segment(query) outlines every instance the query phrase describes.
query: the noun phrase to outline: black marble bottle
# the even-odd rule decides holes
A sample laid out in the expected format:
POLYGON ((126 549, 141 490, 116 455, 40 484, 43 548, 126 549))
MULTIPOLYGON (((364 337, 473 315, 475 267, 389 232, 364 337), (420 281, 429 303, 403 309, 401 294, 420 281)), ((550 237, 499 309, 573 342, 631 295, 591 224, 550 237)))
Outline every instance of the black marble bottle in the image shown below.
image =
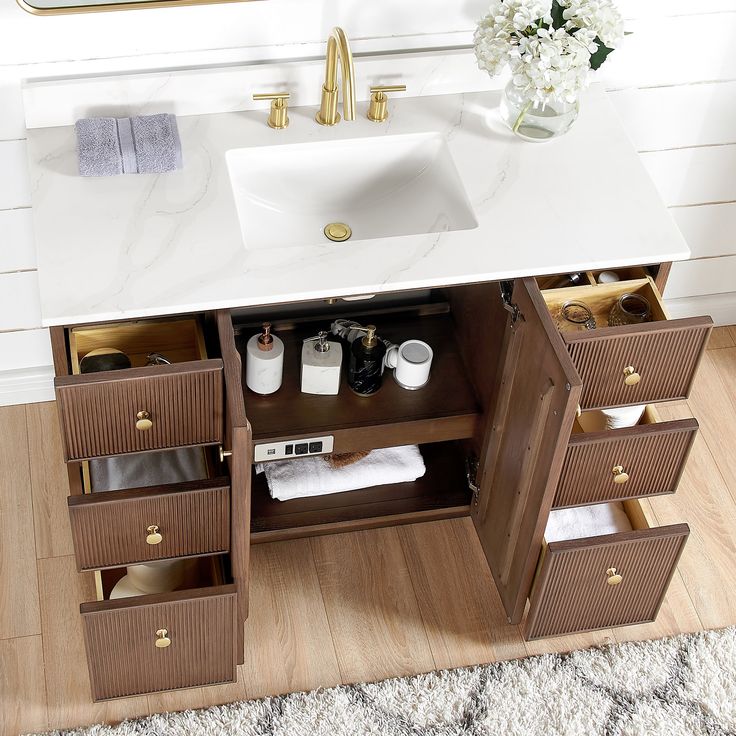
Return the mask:
POLYGON ((348 372, 348 384, 355 393, 362 396, 372 395, 380 389, 382 383, 383 359, 386 352, 386 346, 376 335, 376 326, 368 325, 365 329, 366 335, 361 338, 356 338, 351 345, 348 372))

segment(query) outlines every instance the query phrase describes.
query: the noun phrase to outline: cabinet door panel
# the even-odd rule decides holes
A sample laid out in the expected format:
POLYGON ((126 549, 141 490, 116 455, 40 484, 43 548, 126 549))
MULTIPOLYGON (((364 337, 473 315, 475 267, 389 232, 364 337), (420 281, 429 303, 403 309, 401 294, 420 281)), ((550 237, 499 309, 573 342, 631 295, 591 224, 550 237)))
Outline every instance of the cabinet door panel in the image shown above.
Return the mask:
POLYGON ((551 506, 581 391, 581 381, 554 325, 535 282, 530 279, 520 279, 515 282, 511 299, 521 314, 515 322, 510 313, 502 351, 499 394, 485 434, 478 472, 479 491, 471 513, 510 622, 517 623, 521 620, 536 564, 541 550, 545 525, 551 506))

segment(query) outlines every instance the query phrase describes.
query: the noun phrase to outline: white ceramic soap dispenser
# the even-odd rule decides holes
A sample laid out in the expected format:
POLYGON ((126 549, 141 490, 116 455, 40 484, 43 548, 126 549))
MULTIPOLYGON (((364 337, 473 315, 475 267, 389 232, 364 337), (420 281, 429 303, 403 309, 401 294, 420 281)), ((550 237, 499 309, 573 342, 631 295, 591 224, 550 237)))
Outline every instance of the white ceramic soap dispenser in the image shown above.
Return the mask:
POLYGON ((265 321, 261 333, 252 336, 248 341, 246 351, 246 383, 249 388, 256 393, 266 395, 273 393, 279 389, 282 383, 284 348, 283 342, 278 336, 271 334, 271 324, 265 321))
POLYGON ((339 391, 342 359, 342 347, 340 343, 327 341, 327 331, 320 331, 317 336, 304 341, 302 351, 301 391, 304 393, 324 395, 336 395, 339 391))

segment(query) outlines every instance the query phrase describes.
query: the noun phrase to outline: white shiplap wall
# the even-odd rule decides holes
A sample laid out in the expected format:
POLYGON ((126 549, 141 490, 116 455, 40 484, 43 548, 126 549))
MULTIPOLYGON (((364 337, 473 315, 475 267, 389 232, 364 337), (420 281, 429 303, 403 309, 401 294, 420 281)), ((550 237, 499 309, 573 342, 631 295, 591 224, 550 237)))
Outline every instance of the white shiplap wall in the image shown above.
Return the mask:
MULTIPOLYGON (((718 322, 736 322, 736 55, 731 51, 736 34, 736 0, 619 0, 630 30, 625 49, 614 54, 604 69, 604 82, 637 150, 690 244, 693 260, 674 265, 666 296, 675 316, 710 312, 718 322)), ((18 16, 12 0, 0 0, 1 26, 13 32, 0 49, 0 404, 51 399, 51 357, 47 331, 41 330, 30 212, 30 195, 25 157, 25 136, 19 77, 53 73, 80 73, 184 64, 183 57, 156 46, 155 24, 161 24, 159 37, 164 40, 171 31, 167 22, 197 14, 219 20, 223 14, 274 16, 264 27, 264 43, 316 41, 332 22, 342 22, 365 44, 383 36, 393 48, 402 48, 401 34, 407 46, 421 46, 423 33, 431 43, 469 43, 472 25, 485 3, 479 0, 456 5, 440 3, 442 18, 436 28, 409 12, 392 16, 393 3, 373 3, 370 14, 354 12, 337 19, 338 6, 328 1, 304 0, 304 24, 292 15, 288 29, 280 0, 245 5, 91 16, 77 19, 34 19, 18 16), (101 50, 97 48, 114 18, 148 19, 145 33, 117 33, 101 50), (83 26, 86 32, 73 41, 70 52, 69 29, 83 26)), ((203 46, 191 47, 199 56, 212 47, 222 60, 235 53, 242 58, 273 58, 273 46, 260 46, 248 36, 249 49, 233 51, 232 24, 222 24, 222 32, 212 31, 203 46)), ((352 2, 344 0, 338 11, 344 14, 352 2)), ((291 54, 305 53, 294 46, 291 54)))

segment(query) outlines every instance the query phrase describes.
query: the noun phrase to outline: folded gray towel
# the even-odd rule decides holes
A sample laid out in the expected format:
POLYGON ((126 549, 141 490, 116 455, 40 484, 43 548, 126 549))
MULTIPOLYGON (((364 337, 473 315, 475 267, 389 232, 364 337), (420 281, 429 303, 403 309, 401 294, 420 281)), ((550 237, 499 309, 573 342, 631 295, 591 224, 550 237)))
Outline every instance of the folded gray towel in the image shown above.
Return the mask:
POLYGON ((131 118, 122 118, 116 120, 117 124, 118 135, 122 156, 123 173, 128 174, 133 174, 138 173, 137 161, 132 131, 131 118))
POLYGON ((122 155, 118 135, 117 124, 115 118, 104 117, 78 120, 75 125, 78 142, 79 160, 79 173, 83 176, 109 176, 123 173, 122 155))
POLYGON ((181 147, 175 115, 167 114, 132 117, 131 123, 139 173, 160 173, 172 171, 182 167, 182 160, 181 147))
POLYGON ((182 168, 182 153, 176 117, 170 113, 128 118, 93 118, 78 120, 75 125, 78 139, 79 171, 81 176, 109 176, 121 174, 148 173, 164 173, 182 168))

